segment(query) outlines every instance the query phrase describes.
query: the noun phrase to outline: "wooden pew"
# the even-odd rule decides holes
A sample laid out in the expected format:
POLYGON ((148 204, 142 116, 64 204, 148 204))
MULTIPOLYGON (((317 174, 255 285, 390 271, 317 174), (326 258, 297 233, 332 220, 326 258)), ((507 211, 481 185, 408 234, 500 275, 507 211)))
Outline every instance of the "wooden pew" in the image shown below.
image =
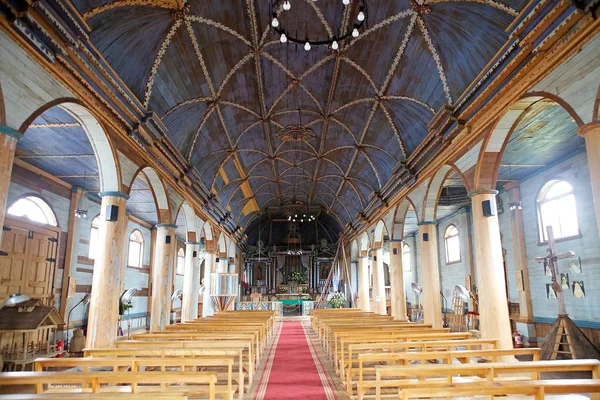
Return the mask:
POLYGON ((193 331, 198 332, 202 331, 209 332, 217 332, 221 331, 228 332, 239 332, 243 331, 258 332, 261 345, 264 349, 267 343, 267 331, 265 325, 256 323, 251 324, 239 323, 235 324, 228 321, 220 321, 222 322, 184 323, 186 324, 167 325, 165 328, 166 331, 193 331))
POLYGON ((35 360, 34 365, 34 370, 39 372, 52 369, 81 368, 82 372, 89 372, 90 370, 102 368, 104 370, 109 367, 113 372, 123 371, 143 372, 149 368, 172 371, 175 370, 184 371, 189 370, 193 371, 199 368, 210 367, 217 375, 217 381, 215 385, 215 393, 220 395, 226 399, 232 400, 234 396, 233 383, 233 369, 234 357, 222 357, 204 358, 180 358, 176 357, 166 358, 100 358, 96 357, 74 358, 40 358, 35 360), (224 369, 224 374, 219 373, 218 368, 224 369))
POLYGON ((340 375, 343 381, 346 380, 347 386, 352 384, 352 380, 357 372, 354 363, 358 363, 358 354, 363 353, 388 352, 392 353, 409 352, 451 351, 480 349, 485 345, 489 350, 498 348, 499 343, 498 339, 465 339, 463 340, 416 341, 406 342, 382 342, 354 343, 348 345, 348 350, 345 355, 341 358, 340 375))
POLYGON ((479 396, 483 395, 490 396, 523 395, 529 395, 534 397, 534 400, 540 400, 544 399, 546 394, 561 394, 592 393, 592 399, 598 398, 600 390, 600 379, 553 379, 551 380, 537 380, 513 382, 479 382, 467 384, 453 385, 446 387, 432 390, 416 388, 403 389, 400 394, 400 398, 404 400, 411 398, 426 398, 479 396))
MULTIPOLYGON (((233 357, 236 361, 233 366, 237 368, 237 377, 234 375, 233 379, 238 382, 239 392, 240 399, 244 393, 245 375, 243 365, 243 360, 242 349, 227 349, 213 348, 209 349, 187 348, 164 348, 154 347, 156 348, 142 349, 106 348, 88 349, 84 349, 84 357, 117 358, 168 358, 172 357, 185 358, 213 358, 218 357, 222 358, 233 357)), ((248 375, 248 386, 252 385, 248 375)))
POLYGON ((367 343, 386 342, 431 341, 465 340, 471 337, 471 333, 450 333, 438 332, 435 330, 428 330, 424 331, 394 331, 382 333, 378 332, 372 332, 366 331, 363 335, 363 331, 359 334, 341 334, 335 338, 333 358, 336 372, 339 373, 341 365, 340 360, 347 351, 347 346, 353 343, 367 343))
POLYGON ((251 341, 231 340, 217 340, 213 341, 209 340, 201 341, 194 340, 190 341, 142 341, 127 340, 115 342, 116 348, 121 349, 144 349, 163 348, 208 349, 242 349, 242 366, 248 373, 250 383, 252 382, 256 365, 251 341))
MULTIPOLYGON (((450 385, 458 386, 484 380, 491 382, 497 382, 507 378, 511 380, 540 380, 540 374, 550 372, 572 372, 581 371, 592 372, 593 379, 600 379, 600 360, 554 360, 550 361, 533 361, 502 363, 482 363, 438 365, 376 366, 376 400, 381 399, 381 388, 395 388, 399 397, 400 390, 416 388, 431 390, 431 393, 435 393, 434 389, 441 388, 446 388, 450 385)), ((594 395, 592 400, 598 400, 600 395, 594 395)))
POLYGON ((94 393, 151 393, 162 392, 177 393, 187 395, 206 394, 209 400, 215 400, 215 385, 217 378, 215 372, 111 372, 104 371, 100 372, 8 372, 0 373, 0 386, 15 385, 33 385, 37 394, 43 384, 52 385, 75 385, 81 387, 77 389, 53 386, 50 390, 54 393, 81 391, 90 391, 94 393))
MULTIPOLYGON (((431 360, 439 361, 443 364, 452 364, 454 359, 464 364, 469 364, 472 358, 484 358, 498 363, 502 357, 511 356, 533 356, 534 361, 540 360, 541 348, 520 348, 518 349, 500 349, 445 351, 419 352, 385 353, 362 353, 358 354, 359 365, 358 367, 357 393, 361 399, 370 389, 376 388, 375 372, 378 365, 370 367, 364 365, 368 363, 372 364, 385 363, 388 365, 407 365, 412 362, 417 361, 424 365, 431 360), (373 379, 367 379, 370 375, 373 379)), ((352 381, 352 377, 349 370, 346 387, 349 395, 353 396, 352 381)))
POLYGON ((137 334, 130 335, 132 340, 147 341, 156 341, 179 340, 189 341, 194 340, 250 340, 252 343, 256 357, 257 364, 263 356, 264 348, 261 347, 257 332, 219 332, 217 336, 212 332, 202 332, 186 331, 182 332, 174 331, 169 331, 167 332, 161 332, 137 334))

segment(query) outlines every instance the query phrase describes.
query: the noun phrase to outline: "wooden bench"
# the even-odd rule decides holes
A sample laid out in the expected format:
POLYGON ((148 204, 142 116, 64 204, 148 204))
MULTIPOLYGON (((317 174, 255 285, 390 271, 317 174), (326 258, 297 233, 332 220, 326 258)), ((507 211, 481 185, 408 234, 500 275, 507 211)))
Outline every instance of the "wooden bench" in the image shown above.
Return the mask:
POLYGON ((471 338, 471 333, 450 333, 436 332, 436 330, 430 330, 426 331, 394 331, 380 334, 372 332, 364 334, 343 334, 336 338, 336 342, 334 348, 333 359, 336 372, 339 373, 341 366, 341 359, 347 351, 347 347, 353 343, 367 343, 386 342, 433 341, 464 340, 471 338))
POLYGON ((358 354, 362 353, 387 352, 395 353, 413 351, 413 352, 467 350, 476 350, 486 346, 488 350, 494 349, 498 348, 499 343, 498 339, 466 339, 464 340, 450 340, 428 341, 397 342, 353 343, 348 345, 348 351, 342 355, 340 370, 340 375, 343 381, 349 377, 352 379, 355 373, 355 368, 354 363, 358 363, 358 354))
MULTIPOLYGON (((409 363, 417 361, 424 364, 431 360, 439 361, 443 364, 452 364, 455 359, 463 364, 469 364, 472 358, 484 358, 497 363, 503 357, 509 356, 513 357, 518 356, 533 356, 534 361, 539 361, 541 350, 540 348, 521 348, 519 349, 501 349, 479 350, 442 351, 424 352, 382 353, 364 353, 358 354, 358 368, 357 393, 361 398, 371 389, 376 388, 375 372, 378 365, 370 367, 365 366, 366 363, 372 364, 385 363, 388 365, 408 365, 409 363), (366 379, 370 376, 373 379, 366 379)), ((348 372, 346 386, 349 395, 353 396, 352 381, 353 375, 355 370, 348 372)))
POLYGON ((121 371, 143 372, 152 369, 158 369, 161 371, 171 371, 175 370, 184 371, 195 371, 199 369, 208 367, 217 374, 217 381, 215 385, 215 393, 227 399, 232 400, 234 396, 233 383, 233 369, 234 357, 221 357, 210 358, 178 358, 174 357, 168 358, 100 358, 96 357, 74 358, 44 358, 36 359, 34 363, 34 370, 39 372, 50 369, 81 368, 82 372, 90 372, 90 370, 99 369, 105 370, 107 367, 116 372, 121 371), (218 369, 222 369, 224 373, 220 374, 218 369))
MULTIPOLYGON (((550 361, 533 361, 502 363, 484 363, 436 365, 380 366, 376 367, 375 399, 380 400, 382 388, 396 388, 399 397, 400 390, 416 388, 424 389, 431 388, 445 388, 449 385, 462 385, 484 380, 491 382, 496 382, 505 379, 524 381, 531 380, 540 380, 540 374, 550 372, 570 372, 583 371, 592 372, 592 379, 600 379, 600 360, 554 360, 550 361)), ((600 397, 596 396, 593 400, 598 400, 600 397)))
POLYGON ((592 399, 599 397, 600 387, 600 379, 554 379, 550 380, 536 380, 513 382, 480 382, 468 384, 452 385, 441 388, 432 389, 418 388, 403 389, 400 393, 400 398, 404 400, 412 398, 441 398, 454 397, 479 396, 483 395, 490 396, 521 395, 526 395, 533 396, 535 400, 540 400, 544 399, 546 394, 561 394, 592 393, 592 399))
MULTIPOLYGON (((84 349, 84 357, 115 358, 169 358, 173 357, 184 358, 224 358, 233 357, 236 361, 233 368, 237 370, 237 378, 235 374, 232 379, 238 382, 239 391, 238 394, 241 399, 245 388, 245 377, 247 376, 244 372, 243 363, 242 349, 224 349, 214 348, 210 349, 184 348, 156 348, 147 349, 126 349, 110 348, 84 349)), ((248 387, 252 384, 248 376, 248 387)))
POLYGON ((206 341, 199 341, 195 340, 189 341, 141 341, 128 340, 124 341, 119 341, 115 342, 116 348, 121 349, 148 349, 159 348, 164 349, 168 348, 203 349, 242 349, 242 366, 248 373, 250 383, 252 382, 256 365, 251 341, 232 340, 206 341))
POLYGON ((67 393, 88 391, 92 393, 148 393, 165 392, 189 395, 206 394, 209 400, 215 400, 215 384, 218 376, 213 372, 111 372, 104 371, 100 372, 10 372, 0 373, 0 386, 11 385, 31 385, 35 387, 35 392, 40 393, 44 385, 62 385, 79 386, 79 388, 65 387, 53 387, 49 389, 54 393, 67 393))

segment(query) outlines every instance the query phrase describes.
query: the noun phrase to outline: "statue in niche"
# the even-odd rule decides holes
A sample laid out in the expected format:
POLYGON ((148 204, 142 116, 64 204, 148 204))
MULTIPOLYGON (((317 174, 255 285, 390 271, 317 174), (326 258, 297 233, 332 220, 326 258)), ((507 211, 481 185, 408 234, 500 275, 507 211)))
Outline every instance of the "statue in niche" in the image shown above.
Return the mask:
POLYGON ((263 268, 264 264, 262 263, 257 263, 255 267, 255 280, 259 281, 263 280, 263 268))
POLYGON ((322 262, 320 265, 320 271, 319 278, 320 280, 324 280, 328 279, 329 275, 331 270, 332 264, 331 262, 322 262))

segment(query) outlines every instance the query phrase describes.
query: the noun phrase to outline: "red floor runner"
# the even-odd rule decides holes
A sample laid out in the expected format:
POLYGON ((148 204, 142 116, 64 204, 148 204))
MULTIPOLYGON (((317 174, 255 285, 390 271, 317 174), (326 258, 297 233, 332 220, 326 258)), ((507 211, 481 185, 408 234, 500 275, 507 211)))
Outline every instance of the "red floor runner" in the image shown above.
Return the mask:
MULTIPOLYGON (((264 372, 256 394, 255 400, 290 400, 303 399, 320 400, 335 399, 328 378, 319 374, 319 370, 324 371, 321 365, 317 368, 309 347, 301 322, 283 322, 282 330, 275 350, 273 359, 268 361, 264 372), (264 379, 268 379, 265 392, 264 388, 264 379), (329 398, 323 384, 328 386, 329 398)), ((320 363, 317 358, 316 362, 320 363)))

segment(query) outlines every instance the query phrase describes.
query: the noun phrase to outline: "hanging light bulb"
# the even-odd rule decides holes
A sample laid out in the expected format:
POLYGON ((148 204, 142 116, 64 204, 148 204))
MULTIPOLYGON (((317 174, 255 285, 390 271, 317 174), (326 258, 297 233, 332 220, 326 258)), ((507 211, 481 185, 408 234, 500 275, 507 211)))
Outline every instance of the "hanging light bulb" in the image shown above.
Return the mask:
POLYGON ((333 50, 337 50, 339 48, 339 44, 338 44, 337 40, 333 40, 332 45, 331 43, 331 47, 333 50))
POLYGON ((299 221, 303 223, 305 221, 302 219, 299 221))
POLYGON ((365 20, 365 16, 362 6, 357 17, 358 21, 363 22, 365 20))
POLYGON ((287 41, 287 36, 284 34, 286 33, 282 33, 280 37, 280 42, 282 43, 286 43, 287 41))
POLYGON ((291 8, 291 3, 288 1, 290 0, 286 0, 283 5, 283 9, 287 11, 289 11, 291 8))
POLYGON ((355 38, 356 38, 360 35, 359 34, 358 28, 355 27, 352 32, 352 36, 355 38))
POLYGON ((306 41, 304 47, 304 48, 306 51, 310 51, 311 47, 310 43, 308 42, 310 41, 306 41))
POLYGON ((274 16, 271 22, 271 26, 275 28, 277 28, 279 26, 279 22, 276 16, 274 16))
POLYGON ((343 4, 346 6, 350 4, 350 0, 342 0, 343 4))

